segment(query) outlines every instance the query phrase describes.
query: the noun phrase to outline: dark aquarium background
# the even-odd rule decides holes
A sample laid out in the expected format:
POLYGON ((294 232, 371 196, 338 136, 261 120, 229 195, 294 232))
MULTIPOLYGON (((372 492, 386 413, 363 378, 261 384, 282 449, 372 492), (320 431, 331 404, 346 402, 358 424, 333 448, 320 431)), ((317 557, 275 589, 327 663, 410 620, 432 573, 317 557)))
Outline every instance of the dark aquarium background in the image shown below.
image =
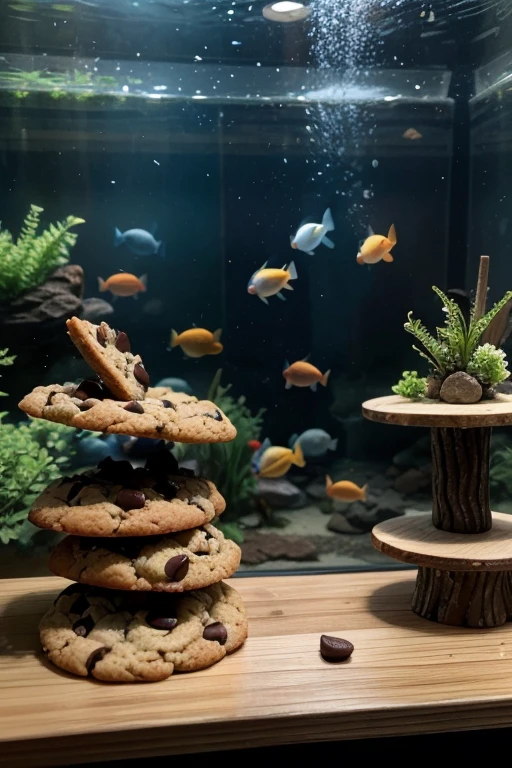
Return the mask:
MULTIPOLYGON (((63 276, 32 294, 0 302, 0 346, 17 358, 1 370, 3 420, 0 425, 0 526, 2 577, 43 573, 52 538, 23 522, 40 485, 61 473, 89 467, 108 453, 140 463, 152 447, 25 420, 16 403, 36 385, 77 381, 91 374, 66 336, 65 320, 72 313, 126 331, 149 371, 152 385, 171 377, 200 398, 212 394, 233 413, 244 448, 240 465, 228 454, 226 471, 214 479, 229 502, 221 523, 226 533, 243 544, 242 571, 394 567, 371 547, 369 531, 380 520, 430 509, 430 450, 426 431, 379 426, 361 418, 361 401, 389 393, 404 369, 427 373, 402 326, 410 309, 431 328, 444 319, 431 287, 472 289, 480 253, 491 254, 491 299, 498 299, 512 282, 512 211, 507 181, 512 170, 512 6, 505 0, 312 0, 287 4, 275 22, 264 11, 282 4, 244 0, 68 0, 12 0, 0 9, 0 225, 16 237, 32 204, 41 207, 41 229, 70 215, 84 219, 63 276), (312 429, 325 431, 338 444, 277 479, 251 479, 248 493, 241 480, 251 476, 251 441, 267 439, 286 448, 292 436, 312 429), (246 291, 249 279, 265 263, 278 269, 294 260, 298 276, 284 302, 270 296, 268 306, 246 291), (194 359, 170 347, 171 329, 180 333, 195 326, 222 331, 223 353, 194 359), (312 256, 290 247, 290 238, 305 220, 319 223, 327 207, 333 214, 333 251, 320 244, 312 256), (370 228, 384 236, 394 222, 398 238, 393 262, 359 266, 355 257, 370 228), (322 372, 332 370, 327 387, 284 389, 283 367, 307 357, 322 372), (137 256, 126 245, 114 246, 114 228, 150 230, 165 245, 157 255, 137 256), (123 273, 147 277, 147 291, 134 298, 99 292, 98 281, 123 273), (369 486, 366 501, 334 502, 325 493, 325 476, 369 486), (7 457, 29 451, 37 457, 33 478, 9 476, 7 457), (47 451, 51 464, 37 472, 41 449, 47 451)), ((493 491, 498 510, 512 511, 512 443, 506 430, 494 434, 493 491)), ((209 463, 204 451, 175 446, 176 456, 199 472, 209 463)))

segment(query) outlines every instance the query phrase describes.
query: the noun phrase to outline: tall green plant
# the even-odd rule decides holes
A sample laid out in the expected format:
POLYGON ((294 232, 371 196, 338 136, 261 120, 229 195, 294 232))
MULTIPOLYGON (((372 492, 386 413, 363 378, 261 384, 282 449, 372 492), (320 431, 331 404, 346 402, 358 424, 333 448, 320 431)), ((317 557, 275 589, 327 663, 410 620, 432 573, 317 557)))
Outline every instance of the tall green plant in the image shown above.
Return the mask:
POLYGON ((37 234, 42 208, 31 205, 16 243, 10 231, 0 229, 0 301, 12 301, 22 294, 42 284, 54 270, 68 261, 70 250, 76 242, 77 235, 68 231, 73 227, 84 222, 84 220, 70 215, 65 221, 52 224, 40 234, 37 234))
MULTIPOLYGON (((7 354, 9 350, 7 348, 3 349, 0 349, 0 366, 8 366, 12 365, 14 361, 16 356, 11 356, 7 354)), ((0 396, 7 396, 7 393, 0 391, 0 396)))
POLYGON ((443 303, 446 316, 445 325, 436 329, 436 336, 432 335, 420 320, 412 318, 412 311, 408 315, 408 321, 404 326, 405 330, 417 339, 421 346, 412 345, 414 349, 428 361, 434 371, 442 377, 455 371, 469 369, 478 377, 481 369, 488 373, 492 368, 495 380, 486 382, 484 374, 481 378, 485 383, 494 384, 508 376, 502 354, 493 345, 485 344, 485 353, 481 353, 480 341, 483 333, 502 309, 512 298, 511 290, 485 314, 477 319, 474 306, 467 322, 458 304, 447 296, 438 288, 433 285, 433 289, 443 303))

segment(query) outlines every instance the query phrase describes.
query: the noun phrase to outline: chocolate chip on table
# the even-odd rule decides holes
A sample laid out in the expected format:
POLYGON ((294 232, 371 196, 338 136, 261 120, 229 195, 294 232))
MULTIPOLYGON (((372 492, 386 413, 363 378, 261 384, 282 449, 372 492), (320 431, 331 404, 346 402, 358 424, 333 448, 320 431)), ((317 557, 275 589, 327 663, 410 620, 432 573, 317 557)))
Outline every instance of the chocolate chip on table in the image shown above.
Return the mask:
POLYGON ((104 388, 98 381, 90 380, 83 380, 77 387, 74 393, 74 397, 84 401, 90 398, 102 400, 107 394, 104 388))
POLYGON ((157 493, 161 495, 167 500, 171 500, 175 498, 177 494, 180 489, 180 485, 174 481, 170 481, 164 480, 154 485, 153 490, 157 493))
POLYGON ((161 403, 164 408, 170 408, 174 410, 176 410, 176 406, 169 400, 167 399, 163 399, 162 398, 161 403))
POLYGON ((81 482, 75 482, 71 487, 67 494, 66 501, 68 504, 77 496, 84 486, 81 482))
POLYGON ((101 346, 106 347, 107 341, 107 333, 104 327, 100 325, 100 326, 97 327, 96 337, 98 342, 101 346))
POLYGON ((147 624, 157 629, 165 630, 169 631, 173 629, 177 626, 178 620, 176 617, 163 616, 160 614, 155 612, 151 612, 147 614, 146 619, 147 624))
POLYGON ((224 645, 227 640, 227 630, 225 626, 220 622, 215 622, 208 625, 204 628, 203 634, 203 638, 210 641, 217 641, 220 645, 224 645))
POLYGON ((131 351, 131 347, 129 339, 125 332, 120 331, 117 336, 115 344, 116 349, 122 353, 126 353, 131 351))
POLYGON ((164 567, 164 571, 170 582, 178 582, 184 579, 188 572, 190 563, 187 555, 181 554, 173 557, 168 560, 164 567))
POLYGON ((134 413, 139 414, 144 414, 144 410, 141 404, 137 401, 130 401, 124 406, 124 410, 134 413))
POLYGON ((354 649, 353 644, 349 641, 344 639, 326 635, 322 635, 320 639, 320 652, 322 657, 325 661, 334 662, 344 661, 350 657, 354 649))
POLYGON ((86 616, 79 619, 74 623, 72 628, 76 635, 83 637, 86 637, 91 631, 94 627, 95 623, 91 615, 90 614, 86 616))
POLYGON ((149 387, 150 379, 149 375, 145 368, 141 364, 137 363, 134 367, 133 373, 136 380, 145 388, 149 387))
POLYGON ((118 493, 114 502, 125 511, 128 511, 134 509, 143 509, 146 500, 143 492, 138 490, 122 489, 118 493))
POLYGON ((107 647, 100 647, 92 652, 89 656, 85 664, 86 668, 88 672, 92 672, 96 664, 100 661, 106 656, 110 649, 107 647))

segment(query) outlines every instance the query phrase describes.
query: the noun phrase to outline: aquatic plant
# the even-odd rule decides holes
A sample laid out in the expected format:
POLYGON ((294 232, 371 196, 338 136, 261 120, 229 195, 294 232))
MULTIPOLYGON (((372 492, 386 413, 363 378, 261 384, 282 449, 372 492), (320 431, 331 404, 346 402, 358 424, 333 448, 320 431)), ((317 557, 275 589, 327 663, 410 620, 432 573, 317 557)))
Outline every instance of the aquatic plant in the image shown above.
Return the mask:
POLYGON ((494 345, 487 343, 477 347, 469 361, 467 368, 467 372, 471 375, 477 378, 483 383, 489 386, 494 386, 505 380, 509 376, 508 365, 505 354, 502 349, 497 349, 494 345))
POLYGON ((402 378, 397 384, 392 387, 392 391, 396 394, 409 399, 418 399, 425 396, 427 384, 426 378, 418 377, 417 371, 404 371, 402 374, 402 378))
MULTIPOLYGON (((475 377, 480 378, 480 372, 484 376, 489 374, 500 375, 504 368, 503 357, 501 367, 497 361, 497 357, 492 355, 492 345, 484 345, 483 349, 487 346, 486 352, 474 356, 480 345, 482 335, 497 315, 512 298, 511 290, 485 314, 479 312, 478 300, 474 304, 467 322, 459 305, 447 296, 438 288, 433 285, 433 290, 443 302, 446 315, 445 326, 436 329, 436 336, 432 335, 420 320, 414 319, 409 311, 408 319, 403 328, 417 339, 422 348, 412 345, 414 349, 428 361, 434 372, 440 377, 444 377, 455 371, 468 371, 471 362, 475 377)), ((481 383, 488 383, 483 377, 481 383)))
POLYGON ((206 397, 215 403, 226 415, 237 429, 237 437, 229 443, 182 446, 178 443, 174 452, 180 460, 196 459, 204 475, 213 481, 226 501, 226 512, 222 515, 220 527, 229 538, 240 540, 241 532, 236 523, 237 519, 248 511, 257 492, 257 483, 251 469, 251 463, 253 452, 248 443, 260 437, 264 410, 261 409, 254 415, 247 406, 245 397, 234 398, 230 393, 231 385, 224 387, 220 384, 222 371, 218 369, 206 397))
POLYGON ((20 235, 15 243, 10 231, 0 229, 0 301, 12 301, 22 294, 42 284, 54 270, 68 261, 69 251, 75 244, 77 235, 68 231, 85 220, 69 215, 65 221, 52 224, 40 234, 37 233, 42 208, 31 204, 30 210, 25 219, 20 235))
MULTIPOLYGON (((8 353, 9 350, 6 348, 2 350, 0 348, 0 366, 8 366, 12 365, 14 361, 16 356, 9 356, 8 353)), ((7 396, 7 393, 0 391, 0 396, 7 396)))
POLYGON ((72 454, 69 437, 64 438, 64 430, 74 430, 61 425, 35 420, 18 424, 11 424, 4 421, 6 413, 0 413, 0 541, 4 544, 20 538, 32 503, 48 484, 59 477, 68 464, 72 454))

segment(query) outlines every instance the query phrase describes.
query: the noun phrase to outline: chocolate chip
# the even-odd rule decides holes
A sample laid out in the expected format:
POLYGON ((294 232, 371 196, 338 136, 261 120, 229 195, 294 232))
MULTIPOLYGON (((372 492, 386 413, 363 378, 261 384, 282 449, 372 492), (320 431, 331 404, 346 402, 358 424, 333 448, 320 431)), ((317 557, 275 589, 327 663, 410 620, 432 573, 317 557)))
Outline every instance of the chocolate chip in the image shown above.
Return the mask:
POLYGON ((110 649, 106 647, 100 647, 91 653, 88 658, 85 664, 86 668, 88 672, 92 672, 96 664, 100 661, 106 656, 110 649))
POLYGON ((77 387, 74 393, 74 397, 84 401, 90 398, 93 398, 102 400, 105 396, 105 390, 98 381, 90 380, 83 380, 77 387))
POLYGON ((90 603, 84 594, 80 594, 73 603, 70 609, 70 613, 75 613, 81 615, 90 607, 90 603))
POLYGON ((164 567, 165 573, 170 582, 178 582, 184 579, 188 572, 190 563, 187 555, 183 554, 172 557, 168 560, 164 567))
POLYGON ((89 634, 94 627, 95 623, 91 615, 90 614, 86 616, 77 620, 73 625, 73 630, 78 636, 85 637, 89 634))
POLYGON ((156 425, 156 432, 160 434, 162 433, 164 429, 164 425, 156 425))
POLYGON ((126 333, 122 331, 118 333, 115 344, 116 349, 122 353, 126 353, 131 351, 131 347, 129 339, 126 333))
POLYGON ((164 449, 149 456, 146 461, 145 467, 155 476, 164 478, 168 475, 179 475, 179 468, 177 460, 171 452, 164 449))
POLYGON ((177 494, 180 489, 180 485, 173 481, 165 481, 158 482, 153 488, 156 493, 160 494, 167 500, 171 500, 175 498, 177 494))
POLYGON ((45 405, 47 406, 52 404, 52 399, 55 394, 57 394, 57 392, 52 390, 49 394, 45 405))
POLYGON ((146 370, 141 364, 137 363, 134 367, 133 373, 136 380, 145 388, 149 387, 150 379, 149 375, 146 370))
POLYGON ((147 614, 146 619, 147 624, 155 628, 169 631, 175 628, 178 622, 177 617, 167 617, 157 613, 152 612, 147 614))
POLYGON ((82 489, 84 485, 80 482, 75 482, 72 486, 68 492, 66 499, 67 503, 69 504, 79 493, 82 489))
POLYGON ((144 410, 142 406, 139 402, 135 401, 130 401, 124 406, 124 410, 126 410, 133 413, 139 414, 143 414, 144 410))
POLYGON ((116 495, 115 503, 124 510, 126 511, 134 509, 142 509, 145 504, 145 494, 138 490, 123 489, 116 495))
POLYGON ((337 662, 346 660, 350 657, 354 649, 354 647, 352 643, 344 639, 326 635, 322 635, 320 639, 320 652, 323 659, 330 662, 337 662))
POLYGON ((184 467, 180 467, 179 470, 179 475, 183 476, 184 477, 191 477, 191 478, 195 477, 195 475, 194 470, 184 467))
POLYGON ((204 628, 203 634, 203 638, 207 640, 213 641, 217 641, 220 645, 224 645, 227 640, 227 632, 226 628, 221 622, 215 622, 208 625, 204 628))
POLYGON ((65 588, 57 597, 54 601, 54 606, 60 598, 66 596, 78 596, 84 593, 89 591, 90 587, 82 584, 74 583, 65 588))
POLYGON ((218 409, 217 408, 213 414, 206 412, 203 415, 203 416, 211 418, 218 421, 222 421, 223 420, 223 416, 222 415, 218 409))
POLYGON ((101 324, 97 329, 96 335, 98 343, 105 348, 107 344, 107 333, 105 329, 101 324))
POLYGON ((163 399, 162 398, 161 403, 164 408, 170 408, 174 410, 176 410, 176 406, 169 400, 167 399, 163 399))
POLYGON ((107 457, 98 464, 100 478, 123 485, 128 485, 132 479, 134 474, 134 469, 129 461, 114 461, 111 457, 107 457))

